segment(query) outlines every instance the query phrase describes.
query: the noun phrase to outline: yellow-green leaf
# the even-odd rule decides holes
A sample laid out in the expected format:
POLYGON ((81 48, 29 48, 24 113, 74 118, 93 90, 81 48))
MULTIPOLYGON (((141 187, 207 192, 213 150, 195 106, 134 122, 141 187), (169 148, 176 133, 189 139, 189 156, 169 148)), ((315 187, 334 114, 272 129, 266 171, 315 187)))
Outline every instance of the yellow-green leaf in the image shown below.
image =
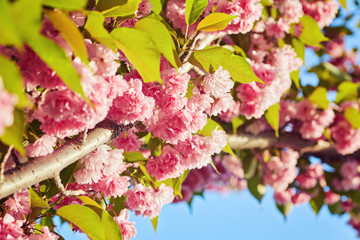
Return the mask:
POLYGON ((299 39, 295 38, 293 38, 292 41, 292 46, 298 57, 302 59, 304 62, 305 60, 305 46, 299 39))
POLYGON ((92 199, 88 197, 84 196, 77 196, 77 198, 79 198, 84 204, 96 207, 102 209, 102 207, 96 202, 92 199))
POLYGON ((187 25, 191 25, 196 22, 196 21, 200 16, 204 10, 207 6, 208 2, 208 0, 186 0, 185 7, 185 20, 187 25))
POLYGON ((6 0, 4 1, 0 1, 0 23, 1 21, 0 28, 0 44, 7 45, 13 45, 20 46, 22 42, 20 37, 17 31, 14 23, 11 16, 10 11, 10 6, 9 2, 6 0))
POLYGON ((358 89, 360 86, 360 84, 359 83, 347 82, 343 82, 338 86, 337 93, 335 103, 341 103, 342 101, 351 100, 356 100, 358 97, 358 89))
POLYGON ((315 104, 320 108, 325 109, 327 109, 329 105, 329 101, 327 98, 327 89, 323 87, 317 87, 311 94, 308 98, 309 101, 315 104))
POLYGON ((265 114, 265 118, 269 124, 273 129, 275 132, 276 137, 279 137, 279 133, 278 129, 279 125, 279 112, 280 108, 279 103, 276 103, 268 108, 265 114))
POLYGON ((71 60, 67 56, 63 49, 53 41, 39 34, 38 37, 32 39, 27 42, 28 44, 34 51, 48 66, 54 70, 61 79, 70 89, 79 94, 89 103, 89 101, 86 96, 85 96, 81 85, 80 76, 77 71, 73 68, 71 60))
POLYGON ((93 240, 104 240, 105 238, 104 229, 101 218, 99 216, 94 210, 89 207, 81 205, 67 205, 57 210, 56 214, 66 220, 72 223, 78 227, 93 240))
POLYGON ((100 11, 107 17, 122 17, 131 15, 135 13, 135 12, 138 8, 141 1, 142 0, 99 0, 98 2, 97 0, 96 10, 100 11))
POLYGON ((347 1, 345 0, 339 0, 339 2, 343 8, 347 9, 347 1))
POLYGON ((81 9, 85 7, 88 1, 89 0, 42 0, 43 5, 49 6, 49 7, 67 10, 77 10, 81 9))
POLYGON ((14 121, 12 125, 12 126, 5 128, 5 133, 1 136, 0 137, 1 142, 8 146, 13 145, 16 150, 23 156, 25 156, 25 152, 24 148, 22 144, 23 140, 23 134, 25 130, 25 121, 26 123, 24 111, 15 108, 14 113, 14 121))
POLYGON ((162 11, 165 1, 166 0, 151 0, 148 2, 152 5, 153 5, 152 11, 157 14, 160 14, 161 10, 162 11))
POLYGON ((300 89, 301 85, 300 87, 300 79, 299 75, 300 71, 298 70, 296 71, 294 71, 290 73, 290 76, 292 81, 295 85, 297 89, 300 89))
POLYGON ((31 188, 29 188, 30 206, 30 208, 34 210, 35 209, 46 209, 50 208, 48 204, 31 188))
POLYGON ((100 12, 92 11, 87 14, 87 19, 86 23, 84 27, 90 34, 92 38, 96 39, 98 41, 102 44, 113 50, 114 52, 117 51, 117 46, 116 48, 115 40, 110 36, 108 32, 104 27, 103 25, 105 18, 100 12))
POLYGON ((123 153, 123 154, 127 161, 132 162, 138 161, 142 161, 146 160, 146 159, 140 151, 135 151, 137 152, 127 152, 123 153))
POLYGON ((148 33, 154 41, 158 49, 171 64, 177 69, 177 65, 175 60, 176 50, 175 45, 169 32, 164 24, 163 24, 159 21, 152 18, 143 18, 135 24, 135 29, 138 29, 148 33))
POLYGON ((319 43, 324 41, 328 41, 328 38, 324 36, 316 21, 311 17, 308 15, 302 15, 304 16, 300 18, 300 22, 303 26, 301 34, 299 38, 304 44, 308 45, 322 48, 322 45, 319 43))
POLYGON ((36 38, 39 33, 41 26, 41 20, 42 16, 41 11, 41 0, 19 0, 14 2, 11 6, 11 15, 12 19, 17 31, 23 40, 28 40, 34 38, 36 38))
POLYGON ((23 108, 30 105, 30 102, 27 97, 24 91, 24 87, 21 75, 19 70, 15 63, 5 57, 0 55, 0 76, 2 79, 3 85, 5 89, 9 92, 16 94, 18 96, 18 100, 17 105, 19 108, 23 108))
POLYGON ((232 122, 233 134, 236 134, 237 132, 238 127, 240 127, 245 121, 244 119, 239 117, 236 117, 232 119, 231 124, 232 122))
POLYGON ((344 110, 344 116, 347 121, 351 124, 353 128, 358 129, 360 128, 360 113, 358 109, 351 107, 349 107, 344 110))
POLYGON ((160 76, 160 52, 157 47, 150 35, 143 31, 135 29, 127 28, 118 28, 113 30, 110 35, 116 39, 116 45, 125 55, 132 65, 134 65, 137 70, 145 82, 149 82, 156 81, 162 83, 160 76))
POLYGON ((198 31, 203 31, 207 32, 218 31, 225 29, 232 19, 233 19, 239 16, 233 16, 223 13, 212 13, 203 19, 199 24, 197 28, 198 31))
POLYGON ((155 217, 151 219, 150 218, 155 234, 157 230, 158 220, 158 216, 155 217))
POLYGON ((233 54, 233 52, 229 50, 222 47, 208 47, 207 49, 194 51, 193 56, 189 60, 189 62, 198 67, 210 73, 214 72, 221 66, 230 73, 231 76, 234 81, 242 83, 248 83, 254 81, 260 82, 264 82, 256 76, 253 71, 250 65, 245 58, 233 54))
POLYGON ((116 221, 105 211, 103 209, 101 220, 104 230, 105 239, 111 239, 122 240, 122 233, 120 227, 116 221))
POLYGON ((73 50, 74 54, 80 58, 82 62, 87 64, 89 63, 87 51, 84 41, 84 37, 83 36, 73 21, 71 21, 69 17, 65 14, 59 11, 55 10, 53 11, 45 11, 46 14, 49 19, 61 34, 73 50))

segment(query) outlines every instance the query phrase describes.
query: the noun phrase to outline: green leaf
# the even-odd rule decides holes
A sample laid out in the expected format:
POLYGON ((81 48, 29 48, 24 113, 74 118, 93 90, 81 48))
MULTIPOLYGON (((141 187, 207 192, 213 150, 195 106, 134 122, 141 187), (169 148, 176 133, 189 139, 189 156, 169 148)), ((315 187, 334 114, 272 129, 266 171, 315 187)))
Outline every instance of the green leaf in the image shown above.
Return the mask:
POLYGON ((248 83, 254 81, 263 83, 263 81, 256 76, 253 71, 250 65, 246 60, 246 59, 240 56, 234 55, 232 51, 221 47, 208 47, 207 49, 194 51, 193 56, 189 60, 189 62, 198 67, 208 72, 213 73, 221 66, 230 73, 231 76, 234 81, 242 83, 248 83))
POLYGON ((166 0, 150 0, 149 3, 153 5, 152 11, 158 14, 160 14, 161 10, 162 11, 165 1, 166 0))
POLYGON ((323 47, 320 43, 324 41, 328 41, 328 38, 324 36, 316 21, 311 17, 308 15, 303 15, 300 19, 300 23, 302 24, 303 28, 301 34, 299 38, 302 42, 303 43, 310 46, 320 47, 321 48, 323 47))
POLYGON ((8 1, 7 0, 5 1, 0 1, 0 23, 1 21, 0 28, 0 44, 5 45, 12 45, 19 46, 23 43, 19 35, 11 16, 10 9, 10 5, 8 1))
POLYGON ((22 144, 23 138, 23 134, 25 130, 25 125, 26 121, 25 118, 24 111, 15 108, 14 113, 14 121, 12 125, 12 126, 5 128, 5 133, 1 136, 0 137, 1 142, 8 146, 13 145, 16 150, 23 156, 25 156, 25 152, 24 148, 22 144))
POLYGON ((324 109, 328 109, 330 101, 327 98, 327 89, 323 87, 317 87, 311 94, 308 98, 309 101, 315 104, 320 108, 324 109))
POLYGON ((344 81, 350 81, 352 80, 351 76, 347 73, 341 70, 332 64, 328 62, 325 62, 309 69, 309 72, 315 72, 317 75, 321 83, 321 85, 328 86, 336 86, 340 83, 344 81))
POLYGON ((79 94, 89 103, 88 98, 84 94, 81 84, 80 76, 77 71, 73 68, 71 60, 67 56, 61 47, 51 40, 41 35, 36 38, 31 39, 27 43, 35 52, 49 67, 53 69, 62 80, 70 89, 79 94))
POLYGON ((261 180, 260 171, 256 171, 256 173, 252 178, 248 179, 247 184, 248 182, 248 189, 251 194, 260 202, 261 202, 262 198, 264 195, 266 191, 266 186, 263 185, 261 180))
POLYGON ((215 31, 219 31, 225 29, 231 21, 232 20, 239 16, 233 16, 223 13, 212 13, 203 19, 199 24, 197 28, 197 31, 211 32, 215 31))
POLYGON ((73 180, 73 176, 74 172, 78 169, 76 169, 78 162, 78 161, 71 164, 62 170, 61 169, 60 176, 60 177, 65 188, 66 188, 69 183, 73 180))
POLYGON ((154 41, 158 49, 171 64, 177 69, 176 59, 175 61, 176 50, 175 45, 169 32, 164 24, 163 25, 160 21, 150 18, 143 18, 135 24, 135 29, 138 29, 143 31, 149 34, 154 41))
POLYGON ((305 60, 305 46, 300 40, 296 38, 292 38, 292 46, 298 57, 301 58, 304 62, 305 60))
POLYGON ((158 218, 158 216, 155 217, 151 219, 150 218, 155 234, 157 232, 158 218))
MULTIPOLYGON (((204 136, 210 136, 212 135, 212 131, 215 130, 215 129, 224 131, 220 124, 209 118, 207 120, 207 124, 202 128, 204 129, 199 130, 198 133, 204 136)), ((230 146, 227 140, 227 145, 221 150, 232 155, 235 157, 237 157, 236 156, 230 147, 230 146)))
POLYGON ((351 107, 349 107, 344 110, 344 116, 346 120, 350 123, 353 128, 358 129, 360 128, 360 113, 358 109, 351 107))
POLYGON ((43 5, 48 6, 54 8, 62 9, 67 10, 77 10, 81 9, 85 7, 88 1, 89 0, 42 0, 43 5))
POLYGON ((343 8, 347 9, 347 4, 346 0, 339 0, 339 2, 343 8))
POLYGON ((101 218, 99 216, 94 210, 87 206, 79 205, 67 205, 57 210, 56 214, 66 220, 74 224, 78 227, 93 240, 104 240, 105 238, 104 229, 101 218))
MULTIPOLYGON (((111 197, 110 200, 110 205, 111 205, 113 210, 115 211, 116 215, 119 215, 122 209, 124 209, 125 204, 126 200, 126 196, 124 194, 123 196, 114 198, 115 197, 111 197)), ((111 215, 111 210, 110 213, 111 215)))
POLYGON ((182 184, 185 180, 188 175, 189 171, 190 170, 185 170, 183 174, 180 176, 176 182, 175 186, 174 187, 174 195, 176 196, 180 196, 182 198, 181 190, 182 184))
POLYGON ((23 108, 30 105, 31 104, 26 95, 24 91, 24 87, 21 75, 19 70, 16 64, 2 55, 0 55, 0 76, 2 79, 3 85, 5 89, 9 92, 16 94, 18 98, 18 102, 17 105, 19 108, 23 108))
POLYGON ((253 155, 252 153, 248 153, 244 156, 240 156, 241 161, 242 161, 245 177, 247 179, 253 178, 255 174, 257 169, 258 161, 253 155))
POLYGON ((23 40, 28 40, 34 38, 36 38, 39 33, 41 26, 41 20, 42 16, 41 11, 41 0, 18 0, 13 3, 11 7, 11 14, 13 22, 19 34, 23 40))
POLYGON ((77 198, 81 200, 83 203, 87 205, 96 207, 102 209, 102 207, 96 202, 92 199, 86 196, 77 196, 77 198))
POLYGON ((46 209, 50 208, 48 204, 31 188, 29 188, 30 206, 31 209, 46 209))
POLYGON ((148 82, 157 81, 162 83, 162 79, 160 77, 160 53, 154 42, 151 37, 147 33, 140 30, 128 28, 118 28, 113 30, 110 35, 116 39, 116 46, 123 52, 130 62, 137 70, 143 79, 144 82, 148 82))
POLYGON ((316 214, 317 216, 322 207, 324 203, 325 194, 321 189, 318 194, 314 199, 313 197, 310 201, 310 204, 313 210, 316 214))
POLYGON ((281 212, 285 219, 286 219, 286 218, 288 214, 291 210, 293 206, 293 204, 291 203, 282 205, 279 204, 276 204, 277 209, 281 212))
POLYGON ((299 70, 295 71, 294 71, 290 73, 291 80, 292 80, 298 90, 299 89, 301 88, 300 83, 299 70))
POLYGON ((123 240, 122 235, 120 227, 117 222, 113 219, 113 217, 109 215, 106 211, 103 210, 101 220, 104 230, 105 239, 112 239, 123 240))
POLYGON ((96 6, 96 10, 101 11, 104 16, 109 17, 122 17, 131 15, 135 13, 135 12, 138 8, 141 1, 142 0, 99 0, 96 6))
POLYGON ((343 214, 344 210, 343 210, 341 201, 337 201, 339 202, 334 203, 336 204, 328 205, 328 208, 331 214, 334 214, 339 215, 343 214))
POLYGON ((146 159, 140 151, 135 151, 137 152, 127 152, 123 153, 124 158, 125 157, 127 161, 132 162, 141 161, 145 161, 146 159))
POLYGON ((236 134, 237 132, 238 127, 240 127, 245 121, 245 119, 238 117, 236 117, 232 119, 231 124, 232 122, 233 134, 236 134))
POLYGON ((185 20, 187 25, 191 25, 196 22, 196 21, 200 16, 204 10, 207 6, 208 2, 208 0, 186 0, 185 7, 185 20))
POLYGON ((115 40, 110 36, 108 32, 104 27, 103 25, 105 18, 100 12, 92 11, 87 14, 87 20, 85 25, 84 28, 88 31, 92 38, 96 39, 98 41, 102 44, 113 50, 115 53, 117 50, 117 46, 116 48, 115 40))
POLYGON ((84 41, 84 37, 83 36, 77 27, 74 23, 68 16, 63 13, 59 11, 45 11, 46 15, 53 24, 61 34, 73 50, 74 54, 80 58, 82 62, 87 64, 89 63, 87 51, 84 41))
POLYGON ((276 103, 268 108, 265 114, 265 118, 269 124, 273 129, 275 132, 276 137, 279 137, 279 133, 278 129, 279 125, 279 112, 280 108, 279 103, 276 103))
POLYGON ((347 82, 343 82, 338 86, 337 93, 335 103, 339 104, 340 103, 347 100, 356 100, 358 97, 358 89, 360 86, 360 84, 359 83, 347 82))

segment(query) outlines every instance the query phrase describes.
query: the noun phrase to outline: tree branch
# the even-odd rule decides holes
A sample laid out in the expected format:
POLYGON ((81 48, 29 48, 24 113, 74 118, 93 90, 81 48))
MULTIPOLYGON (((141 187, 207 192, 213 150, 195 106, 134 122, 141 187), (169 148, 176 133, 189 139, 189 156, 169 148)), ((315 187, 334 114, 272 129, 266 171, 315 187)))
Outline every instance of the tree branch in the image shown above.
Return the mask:
POLYGON ((4 183, 0 190, 0 199, 10 195, 20 190, 50 178, 55 178, 60 172, 63 169, 86 155, 116 137, 121 133, 128 130, 134 126, 133 124, 121 125, 119 126, 105 121, 89 132, 86 141, 86 143, 82 144, 82 136, 69 141, 63 146, 55 150, 52 154, 34 159, 33 161, 22 164, 16 168, 9 171, 4 174, 4 183))

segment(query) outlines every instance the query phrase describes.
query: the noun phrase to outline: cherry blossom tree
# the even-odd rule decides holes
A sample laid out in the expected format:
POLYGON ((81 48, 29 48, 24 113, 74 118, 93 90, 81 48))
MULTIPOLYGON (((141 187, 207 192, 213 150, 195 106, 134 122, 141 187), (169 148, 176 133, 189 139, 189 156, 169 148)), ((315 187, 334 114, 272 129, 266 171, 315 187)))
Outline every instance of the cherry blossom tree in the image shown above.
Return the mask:
POLYGON ((357 50, 345 47, 345 40, 354 33, 348 24, 357 13, 346 9, 346 1, 326 0, 139 0, 80 0, 76 1, 54 0, 5 0, 0 2, 0 206, 0 239, 59 239, 53 220, 56 215, 70 224, 73 230, 83 232, 93 239, 130 239, 136 235, 136 224, 129 219, 129 211, 150 218, 155 228, 163 205, 184 201, 191 204, 193 198, 205 191, 238 191, 246 189, 260 202, 268 186, 273 189, 276 206, 285 217, 294 205, 310 204, 316 214, 326 205, 332 214, 350 216, 349 224, 360 233, 360 68, 357 62, 357 50), (305 49, 317 54, 319 64, 305 70, 317 75, 318 84, 311 86, 300 81, 300 68, 304 71, 305 49))

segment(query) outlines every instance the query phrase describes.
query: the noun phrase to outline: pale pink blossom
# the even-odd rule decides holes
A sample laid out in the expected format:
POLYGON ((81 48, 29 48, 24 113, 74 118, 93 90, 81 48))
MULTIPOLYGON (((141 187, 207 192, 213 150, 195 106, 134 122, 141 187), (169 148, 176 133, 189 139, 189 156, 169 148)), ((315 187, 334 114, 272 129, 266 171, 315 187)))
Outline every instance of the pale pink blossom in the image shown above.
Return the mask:
POLYGON ((288 204, 292 202, 292 197, 293 197, 295 193, 294 190, 289 188, 289 189, 286 190, 281 192, 275 192, 274 195, 274 199, 277 204, 283 205, 288 204))
MULTIPOLYGON (((178 73, 178 71, 174 68, 167 70, 161 72, 161 76, 164 82, 165 90, 168 94, 174 95, 178 95, 185 94, 188 87, 188 84, 190 79, 190 75, 186 73, 178 73)), ((179 72, 181 72, 180 69, 179 72)))
POLYGON ((19 220, 15 220, 15 218, 11 215, 7 213, 1 218, 0 219, 0 239, 4 239, 15 240, 15 239, 20 240, 24 240, 28 239, 28 237, 24 235, 23 229, 21 227, 23 223, 23 221, 19 220))
POLYGON ((29 193, 27 189, 24 189, 17 192, 11 197, 10 197, 5 201, 4 205, 7 209, 6 213, 10 214, 18 220, 24 220, 30 213, 30 204, 29 193))
POLYGON ((331 191, 327 191, 326 193, 325 191, 325 196, 326 194, 324 201, 326 204, 331 205, 336 203, 340 201, 341 197, 340 195, 335 193, 331 191))
POLYGON ((53 152, 56 144, 56 137, 54 137, 46 134, 42 136, 33 143, 26 147, 26 153, 28 157, 35 157, 44 156, 53 152))
POLYGON ((117 148, 120 149, 124 149, 125 152, 135 152, 139 150, 142 144, 142 143, 134 132, 134 130, 130 129, 129 131, 122 133, 116 138, 112 141, 112 145, 117 148))
POLYGON ((300 193, 296 193, 293 197, 292 195, 292 202, 294 205, 298 205, 302 204, 307 203, 311 200, 311 195, 307 194, 309 193, 303 192, 298 192, 300 193))
POLYGON ((334 19, 338 10, 339 6, 338 2, 334 0, 326 1, 313 1, 301 0, 301 3, 303 7, 303 10, 305 14, 309 15, 316 20, 320 28, 324 28, 324 27, 329 25, 334 19))
POLYGON ((215 98, 219 98, 224 96, 225 94, 230 92, 234 85, 234 83, 231 79, 229 72, 226 70, 222 70, 224 69, 220 66, 214 73, 206 76, 205 77, 203 81, 205 94, 206 93, 212 94, 215 98))
POLYGON ((124 208, 126 209, 122 209, 119 215, 119 216, 114 217, 114 220, 119 224, 121 231, 123 240, 128 240, 136 236, 137 232, 135 226, 135 222, 130 222, 129 220, 130 214, 128 210, 128 209, 124 208))
POLYGON ((0 120, 0 136, 4 134, 5 130, 5 128, 10 126, 12 125, 14 120, 13 113, 16 104, 18 100, 16 96, 8 92, 3 88, 1 76, 0 79, 0 107, 1 111, 0 120))

